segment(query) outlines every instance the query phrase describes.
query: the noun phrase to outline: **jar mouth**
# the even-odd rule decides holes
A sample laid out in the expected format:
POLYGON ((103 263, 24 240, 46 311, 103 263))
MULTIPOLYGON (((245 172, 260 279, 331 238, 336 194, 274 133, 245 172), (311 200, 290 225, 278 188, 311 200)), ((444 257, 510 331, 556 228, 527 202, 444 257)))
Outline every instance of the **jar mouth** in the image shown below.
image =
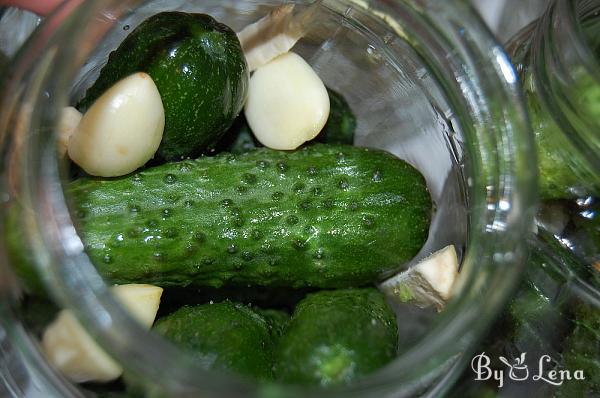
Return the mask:
POLYGON ((598 97, 596 93, 600 92, 600 59, 594 44, 597 35, 592 34, 600 29, 600 2, 592 0, 582 0, 568 1, 556 0, 551 2, 542 17, 532 23, 511 39, 507 47, 523 78, 532 123, 538 142, 539 167, 543 177, 540 182, 540 191, 543 203, 537 218, 539 228, 530 244, 531 250, 542 254, 543 258, 550 259, 548 269, 568 281, 570 288, 590 302, 600 303, 600 293, 588 260, 577 248, 579 243, 566 226, 557 227, 548 222, 548 210, 553 206, 560 206, 567 213, 576 212, 568 208, 570 202, 582 206, 593 202, 598 195, 600 164, 599 150, 598 97), (552 181, 557 172, 547 166, 553 163, 561 166, 574 179, 570 180, 552 181))
MULTIPOLYGON (((600 59, 590 42, 591 36, 586 32, 590 27, 585 25, 600 20, 597 16, 600 11, 600 3, 594 0, 579 0, 575 1, 553 1, 540 20, 539 26, 534 33, 531 46, 533 81, 545 108, 562 131, 570 132, 566 135, 594 171, 591 178, 600 173, 600 137, 598 133, 600 126, 598 119, 599 114, 594 104, 597 97, 596 93, 600 88, 600 59)), ((594 23, 600 27, 600 22, 594 23)))
POLYGON ((67 103, 69 88, 91 50, 89 43, 97 43, 114 23, 136 4, 116 1, 89 1, 73 10, 66 8, 78 2, 68 2, 61 11, 71 15, 65 19, 60 10, 46 22, 21 53, 15 65, 13 80, 6 85, 7 92, 19 93, 11 98, 6 97, 0 124, 3 146, 15 150, 7 158, 6 190, 23 210, 21 214, 40 271, 56 299, 67 308, 71 309, 106 351, 120 361, 133 373, 144 377, 151 386, 182 395, 202 391, 209 395, 243 396, 279 393, 289 396, 362 396, 366 393, 413 395, 453 366, 472 349, 471 345, 486 327, 484 319, 491 320, 517 282, 525 252, 523 236, 529 231, 535 210, 535 167, 532 142, 515 74, 507 57, 472 9, 461 1, 433 2, 388 2, 369 9, 360 2, 351 2, 355 11, 380 20, 390 38, 401 38, 418 54, 444 96, 453 114, 448 116, 464 136, 465 164, 460 167, 465 176, 469 210, 469 240, 463 263, 457 295, 423 338, 387 367, 352 386, 327 390, 309 390, 286 386, 259 387, 221 375, 208 373, 194 359, 184 355, 158 336, 145 332, 118 304, 83 250, 83 244, 75 229, 60 182, 62 171, 57 160, 48 126, 54 126, 61 107, 67 103), (14 115, 19 113, 27 119, 16 130, 14 115), (78 38, 67 43, 60 39, 66 37, 78 38), (22 146, 18 139, 26 139, 27 145, 22 146), (80 21, 100 21, 86 25, 80 21))

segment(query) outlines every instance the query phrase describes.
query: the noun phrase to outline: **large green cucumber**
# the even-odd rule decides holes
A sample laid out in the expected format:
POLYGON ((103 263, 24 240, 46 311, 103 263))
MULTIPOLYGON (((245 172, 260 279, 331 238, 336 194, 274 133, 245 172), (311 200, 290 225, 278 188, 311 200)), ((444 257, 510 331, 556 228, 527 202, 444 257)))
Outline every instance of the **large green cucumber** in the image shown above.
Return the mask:
POLYGON ((167 316, 158 320, 154 329, 178 346, 196 355, 202 360, 207 360, 211 363, 210 368, 237 372, 239 374, 265 380, 272 379, 272 351, 274 344, 272 336, 272 327, 264 317, 254 310, 244 305, 225 301, 220 303, 191 306, 186 306, 167 316))
POLYGON ((432 204, 423 176, 411 166, 386 152, 363 148, 317 144, 294 152, 282 152, 262 148, 240 156, 222 155, 166 164, 129 176, 113 179, 88 178, 75 181, 68 188, 78 219, 78 228, 88 253, 101 273, 114 283, 143 282, 165 286, 194 284, 207 286, 238 285, 337 287, 366 285, 400 268, 418 252, 428 235, 432 204))
POLYGON ((166 160, 176 160, 201 153, 219 139, 231 125, 241 110, 245 101, 248 82, 248 72, 245 58, 235 32, 207 15, 178 12, 163 12, 150 17, 133 30, 110 56, 100 75, 78 106, 82 110, 87 109, 98 97, 119 80, 135 72, 148 72, 159 90, 165 111, 165 130, 158 154, 166 160))
POLYGON ((397 349, 398 335, 395 315, 387 304, 383 294, 374 288, 325 291, 310 294, 299 303, 285 332, 279 341, 275 354, 274 374, 277 380, 295 384, 315 384, 325 386, 349 383, 359 377, 370 373, 385 365, 395 357, 397 349))

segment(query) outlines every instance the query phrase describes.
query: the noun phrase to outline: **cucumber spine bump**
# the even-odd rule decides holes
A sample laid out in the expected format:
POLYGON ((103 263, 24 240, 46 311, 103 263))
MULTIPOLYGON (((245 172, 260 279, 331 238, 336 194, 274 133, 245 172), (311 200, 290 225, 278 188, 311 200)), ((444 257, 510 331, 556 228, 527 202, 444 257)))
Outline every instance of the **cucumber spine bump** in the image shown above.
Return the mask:
POLYGON ((315 144, 293 152, 281 152, 263 148, 238 156, 227 154, 161 165, 132 175, 114 179, 85 178, 75 181, 68 188, 78 219, 78 228, 87 252, 101 273, 113 283, 143 282, 164 286, 196 284, 200 286, 247 285, 333 288, 366 285, 402 268, 420 250, 428 235, 432 204, 423 176, 409 164, 383 151, 348 146, 315 144))

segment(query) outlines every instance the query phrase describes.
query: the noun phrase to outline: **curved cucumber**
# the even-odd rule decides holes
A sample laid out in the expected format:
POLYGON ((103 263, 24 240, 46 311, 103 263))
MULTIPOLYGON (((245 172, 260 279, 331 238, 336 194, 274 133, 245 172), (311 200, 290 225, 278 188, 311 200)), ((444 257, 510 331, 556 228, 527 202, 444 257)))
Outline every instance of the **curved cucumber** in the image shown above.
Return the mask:
POLYGON ((231 125, 241 110, 245 101, 248 82, 248 72, 245 58, 235 32, 207 15, 178 12, 163 12, 150 17, 133 30, 110 56, 98 79, 87 92, 85 97, 77 107, 84 111, 101 95, 116 82, 136 72, 146 72, 151 76, 159 91, 165 111, 165 126, 163 139, 157 153, 165 160, 176 160, 201 153, 216 142, 231 125))
POLYGON ((166 164, 125 177, 107 180, 90 178, 75 181, 68 189, 79 217, 79 230, 87 251, 101 273, 115 283, 139 281, 163 286, 196 284, 205 286, 242 285, 309 287, 335 287, 365 285, 399 269, 417 253, 427 238, 432 205, 424 178, 416 169, 386 152, 347 146, 331 146, 318 144, 293 152, 282 152, 262 148, 240 156, 222 155, 166 164))
POLYGON ((285 332, 279 341, 275 354, 274 374, 277 379, 285 382, 297 384, 317 384, 325 386, 339 384, 346 384, 383 366, 396 356, 398 336, 395 316, 385 301, 384 294, 373 288, 317 292, 309 295, 299 303, 285 332))

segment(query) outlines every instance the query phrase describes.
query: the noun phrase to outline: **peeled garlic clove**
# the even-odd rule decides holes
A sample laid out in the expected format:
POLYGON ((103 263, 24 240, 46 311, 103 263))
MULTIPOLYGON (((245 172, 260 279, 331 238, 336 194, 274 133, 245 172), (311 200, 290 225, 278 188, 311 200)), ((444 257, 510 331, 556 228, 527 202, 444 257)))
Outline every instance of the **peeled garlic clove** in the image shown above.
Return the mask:
POLYGON ((113 177, 127 174, 142 166, 153 157, 161 142, 164 128, 165 117, 161 98, 157 88, 149 75, 145 73, 136 73, 116 83, 100 97, 96 101, 84 115, 75 132, 69 140, 68 153, 71 159, 89 174, 96 176, 113 177))
POLYGON ((112 288, 113 292, 135 319, 148 329, 152 326, 158 310, 163 289, 160 287, 148 284, 127 284, 125 285, 117 285, 112 288))
POLYGON ((453 245, 450 245, 434 253, 420 262, 414 267, 414 271, 420 274, 443 299, 447 301, 451 296, 453 285, 458 276, 458 259, 456 251, 453 245))
POLYGON ((433 305, 440 311, 443 309, 446 303, 452 296, 454 283, 458 277, 458 270, 459 266, 456 251, 452 244, 434 253, 406 271, 383 282, 379 287, 392 298, 404 303, 411 303, 420 307, 427 307, 433 305))
POLYGON ((66 107, 62 110, 57 128, 58 152, 60 157, 64 156, 67 152, 68 145, 70 138, 73 134, 78 126, 82 118, 82 114, 78 110, 73 107, 66 107))
POLYGON ((294 8, 294 4, 285 4, 276 8, 267 15, 258 21, 247 26, 241 31, 237 35, 245 55, 249 70, 251 72, 278 56, 289 51, 302 36, 302 31, 296 28, 292 22, 292 12, 294 8))
POLYGON ((309 64, 297 54, 289 52, 274 59, 255 71, 249 82, 248 98, 244 110, 247 121, 256 138, 265 146, 273 149, 284 150, 291 150, 316 137, 325 125, 329 115, 330 106, 328 94, 324 84, 309 64))
POLYGON ((44 332, 42 343, 46 356, 50 362, 70 380, 77 383, 91 381, 106 382, 118 378, 122 371, 121 367, 99 347, 78 322, 70 311, 62 310, 44 332))
POLYGON ((316 0, 304 10, 296 14, 292 14, 295 4, 284 4, 274 9, 267 15, 258 21, 247 26, 237 34, 246 58, 249 70, 253 71, 280 55, 290 51, 298 40, 302 38, 316 20, 315 16, 321 4, 321 0, 316 0))
MULTIPOLYGON (((106 382, 118 378, 122 373, 122 368, 100 348, 79 323, 69 310, 61 310, 57 317, 46 329, 43 334, 42 345, 48 360, 73 382, 106 382)), ((156 286, 139 284, 113 286, 113 292, 131 314, 135 318, 144 326, 150 330, 159 307, 162 288, 156 286)))

